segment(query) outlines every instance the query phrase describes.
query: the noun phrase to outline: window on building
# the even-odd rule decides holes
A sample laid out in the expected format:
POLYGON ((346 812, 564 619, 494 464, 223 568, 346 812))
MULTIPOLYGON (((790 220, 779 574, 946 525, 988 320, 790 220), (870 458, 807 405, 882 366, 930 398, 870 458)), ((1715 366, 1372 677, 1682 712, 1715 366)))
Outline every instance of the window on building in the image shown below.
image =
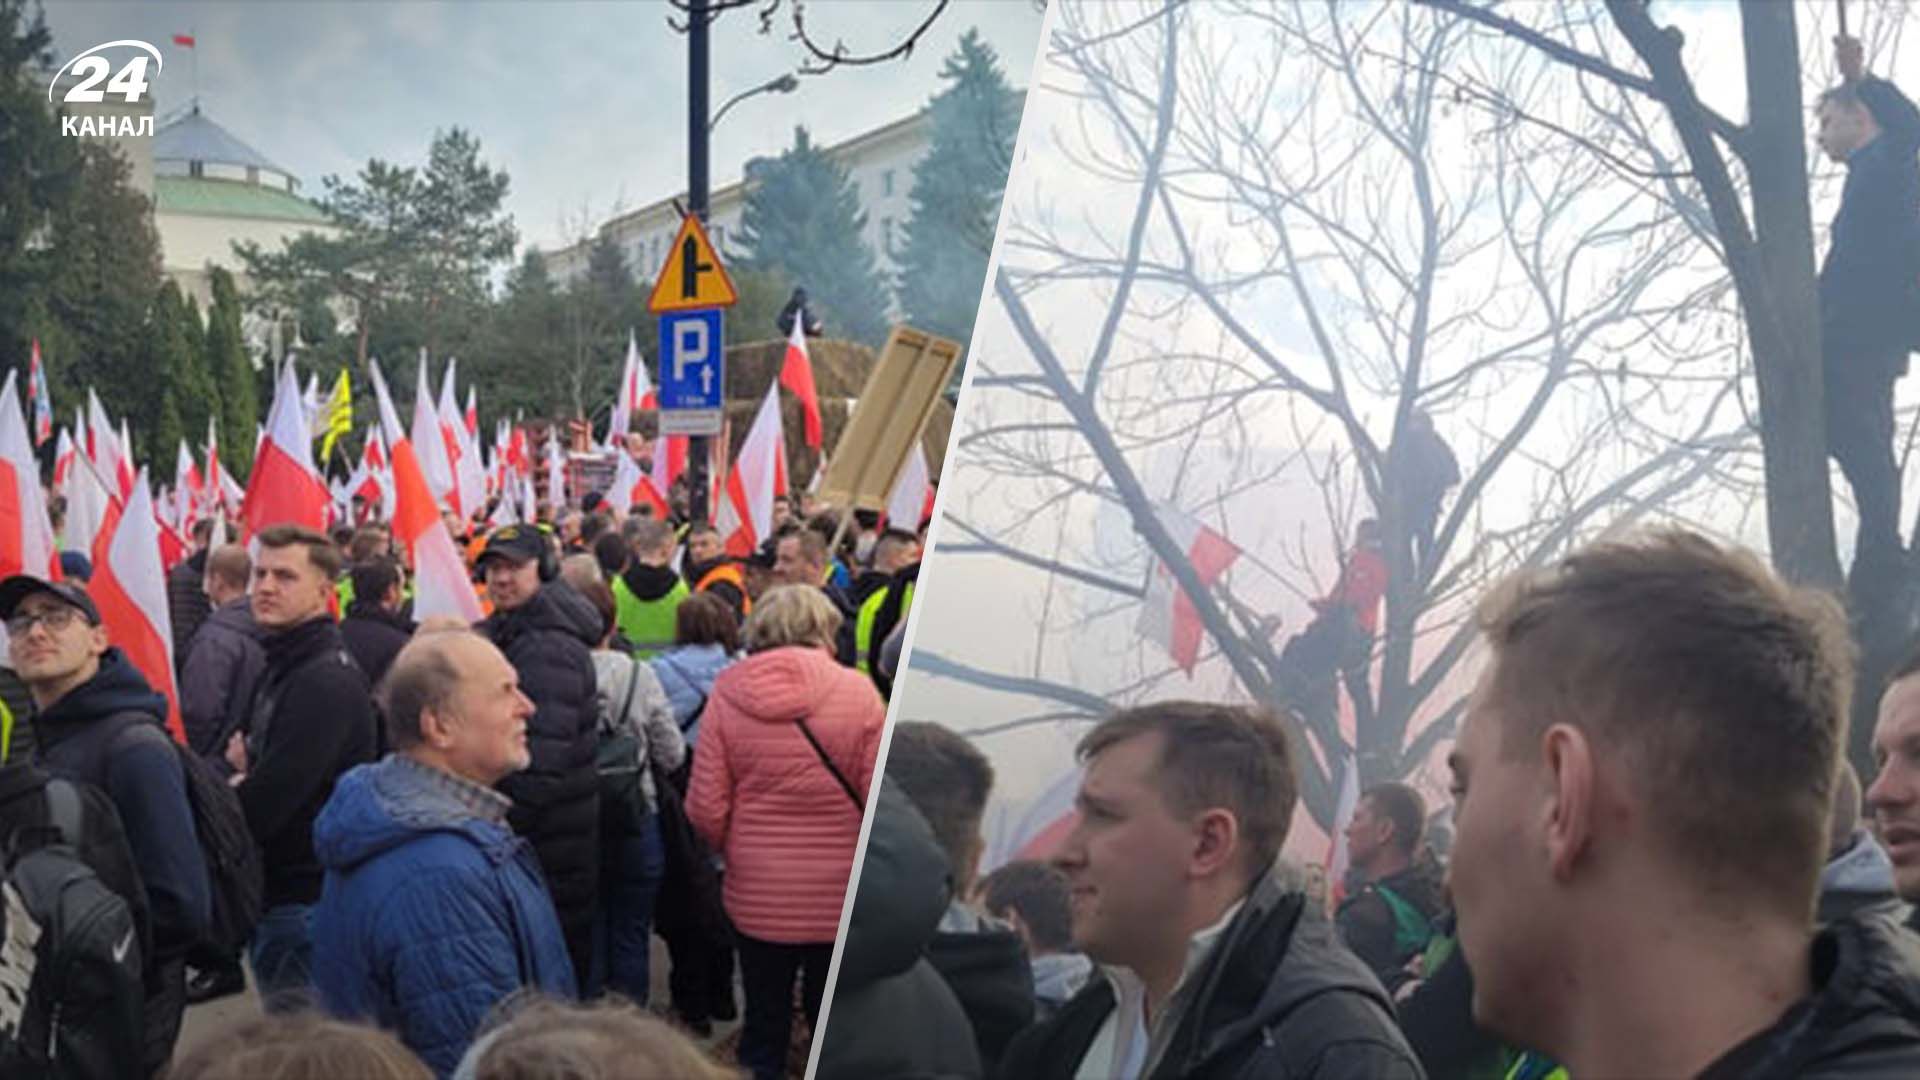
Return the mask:
POLYGON ((884 196, 893 196, 895 192, 894 175, 894 170, 889 169, 882 172, 882 187, 884 196))
POLYGON ((196 178, 204 178, 204 162, 197 160, 193 160, 189 162, 189 176, 196 178))

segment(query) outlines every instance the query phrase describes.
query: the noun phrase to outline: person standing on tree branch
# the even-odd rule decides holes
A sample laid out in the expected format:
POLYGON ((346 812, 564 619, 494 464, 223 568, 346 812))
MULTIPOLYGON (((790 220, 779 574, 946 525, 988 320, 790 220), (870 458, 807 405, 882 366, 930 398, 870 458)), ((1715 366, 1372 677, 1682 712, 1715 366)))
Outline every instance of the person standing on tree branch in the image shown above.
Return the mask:
POLYGON ((1920 112, 1892 83, 1865 74, 1862 44, 1844 34, 1834 40, 1843 83, 1820 96, 1818 142, 1828 157, 1849 169, 1819 280, 1829 454, 1837 460, 1853 491, 1860 519, 1854 566, 1878 567, 1899 558, 1899 475, 1893 452, 1893 387, 1907 369, 1907 354, 1920 343, 1920 155, 1920 112))

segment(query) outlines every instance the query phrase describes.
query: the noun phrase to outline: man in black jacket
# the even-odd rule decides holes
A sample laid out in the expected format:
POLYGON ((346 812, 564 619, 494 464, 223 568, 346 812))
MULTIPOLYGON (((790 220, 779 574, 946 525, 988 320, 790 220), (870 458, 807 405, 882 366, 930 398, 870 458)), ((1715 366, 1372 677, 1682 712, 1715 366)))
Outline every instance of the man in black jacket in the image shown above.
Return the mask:
POLYGON ((925 950, 953 895, 948 860, 925 821, 889 774, 879 787, 872 828, 863 856, 860 883, 845 938, 831 1011, 820 1051, 818 1080, 863 1080, 868 1077, 909 1076, 971 1078, 983 1075, 968 1018, 951 988, 925 957, 925 950))
POLYGON ((347 650, 372 686, 377 687, 413 633, 413 624, 399 614, 402 602, 401 579, 399 566, 390 556, 376 555, 355 563, 349 572, 354 598, 340 623, 340 633, 347 650))
POLYGON ((1079 820, 1054 857, 1071 887, 1074 942, 1102 969, 1057 1015, 1016 1037, 999 1070, 1004 1077, 1171 1077, 1415 1080, 1422 1076, 1378 983, 1338 940, 1331 925, 1275 865, 1296 803, 1296 783, 1288 738, 1277 717, 1253 708, 1193 702, 1165 702, 1119 711, 1097 725, 1079 744, 1085 771, 1077 801, 1079 820))
POLYGON ((842 616, 842 624, 836 639, 836 658, 842 665, 854 666, 856 659, 855 635, 858 612, 845 591, 827 579, 828 562, 827 543, 811 528, 800 528, 780 536, 776 542, 773 580, 778 584, 799 584, 819 588, 842 616))
MULTIPOLYGON (((1676 530, 1589 546, 1553 567, 1524 572, 1490 592, 1478 613, 1491 655, 1450 757, 1457 803, 1449 883, 1479 1022, 1509 1043, 1545 1054, 1575 1077, 1666 1076, 1777 1078, 1808 1076, 1920 1076, 1920 947, 1887 918, 1863 914, 1815 931, 1811 925, 1852 675, 1845 618, 1830 597, 1784 584, 1755 556, 1676 530)), ((1912 746, 1882 746, 1882 753, 1909 754, 1912 746)))
POLYGON ((993 769, 983 754, 963 737, 939 725, 921 722, 900 722, 891 739, 886 771, 889 784, 897 785, 925 819, 947 857, 946 874, 954 894, 926 948, 928 959, 957 995, 971 1025, 983 1067, 991 1073, 1013 1037, 1034 1019, 1034 999, 1030 964, 1021 937, 1008 923, 992 918, 964 901, 972 892, 984 843, 980 826, 993 781, 993 769))
POLYGON ((209 518, 194 523, 190 531, 190 549, 188 557, 168 572, 166 580, 169 615, 176 664, 184 671, 188 651, 201 623, 211 614, 212 606, 202 587, 213 523, 209 518))
POLYGON ((296 525, 277 525, 259 532, 251 598, 254 617, 265 633, 266 666, 243 751, 232 747, 231 763, 243 774, 236 790, 250 830, 262 852, 265 908, 249 948, 257 986, 271 1009, 293 1004, 308 986, 311 967, 310 917, 325 877, 311 841, 313 824, 342 773, 375 757, 374 711, 366 678, 347 653, 329 609, 341 563, 340 552, 325 535, 296 525))
POLYGON ((1405 965, 1423 950, 1445 906, 1437 868, 1416 857, 1421 847, 1425 822, 1425 803, 1414 789, 1405 784, 1390 782, 1373 786, 1360 796, 1345 834, 1352 871, 1358 885, 1336 912, 1335 921, 1345 943, 1373 972, 1391 994, 1410 976, 1405 965))
POLYGON ((1899 556, 1899 477, 1893 454, 1893 387, 1907 368, 1907 353, 1920 342, 1920 159, 1920 111, 1889 82, 1865 75, 1861 43, 1843 36, 1835 44, 1845 83, 1823 95, 1818 109, 1820 146, 1833 161, 1846 165, 1848 172, 1819 279, 1829 449, 1853 488, 1860 518, 1855 565, 1880 565, 1899 556))
POLYGON ((252 565, 245 549, 238 545, 225 545, 207 555, 204 589, 214 609, 194 635, 181 668, 180 689, 182 719, 189 747, 202 756, 219 760, 232 733, 243 729, 250 721, 254 694, 265 668, 265 654, 260 642, 262 634, 254 620, 247 591, 252 565))
POLYGON ((170 1057, 184 1006, 185 953, 209 930, 212 903, 208 869, 197 837, 182 761, 164 725, 168 705, 118 648, 111 648, 97 608, 84 590, 69 584, 55 584, 22 575, 0 582, 0 617, 7 625, 13 666, 33 694, 39 762, 52 773, 103 789, 119 814, 146 893, 153 935, 152 962, 147 966, 146 1065, 156 1068, 170 1057))
POLYGON ((509 820, 515 831, 534 845, 583 988, 590 991, 593 926, 599 885, 599 793, 596 767, 598 702, 590 650, 602 634, 602 619, 593 605, 557 577, 557 558, 538 528, 509 525, 492 533, 478 560, 495 613, 476 627, 507 656, 519 676, 520 688, 535 704, 527 735, 532 765, 497 785, 514 803, 509 820))

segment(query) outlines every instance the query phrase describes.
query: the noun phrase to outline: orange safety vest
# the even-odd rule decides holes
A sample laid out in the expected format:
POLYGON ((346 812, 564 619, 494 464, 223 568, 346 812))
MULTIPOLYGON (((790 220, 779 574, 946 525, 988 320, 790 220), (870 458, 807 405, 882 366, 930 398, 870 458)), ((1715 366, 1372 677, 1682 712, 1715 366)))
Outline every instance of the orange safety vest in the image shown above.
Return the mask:
POLYGON ((709 586, 717 581, 726 581, 738 588, 742 596, 742 615, 751 615, 752 599, 746 593, 743 574, 737 566, 727 563, 722 563, 711 570, 698 581, 694 588, 695 592, 706 592, 709 586))

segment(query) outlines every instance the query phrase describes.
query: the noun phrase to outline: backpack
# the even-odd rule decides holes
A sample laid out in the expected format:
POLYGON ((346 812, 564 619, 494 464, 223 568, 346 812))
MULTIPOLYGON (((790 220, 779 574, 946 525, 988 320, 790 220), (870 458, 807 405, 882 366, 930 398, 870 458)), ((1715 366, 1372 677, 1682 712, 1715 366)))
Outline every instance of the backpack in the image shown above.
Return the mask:
POLYGON ((9 1077, 107 1077, 123 1075, 128 1063, 141 1061, 144 1053, 142 955, 135 915, 127 901, 108 887, 78 855, 83 807, 78 787, 59 778, 45 786, 51 826, 18 831, 9 841, 4 873, 0 873, 0 1074, 9 1077))
POLYGON ((641 779, 647 766, 641 760, 643 745, 629 714, 639 680, 637 670, 631 669, 628 689, 620 709, 602 716, 597 733, 596 767, 599 783, 603 836, 608 837, 641 832, 650 818, 641 779))
MULTIPOLYGON (((200 969, 230 966, 233 956, 248 942, 265 906, 262 857, 248 825, 234 789, 207 761, 154 726, 155 733, 167 741, 181 765, 196 834, 208 872, 212 913, 207 934, 188 954, 188 963, 200 969)), ((153 726, 144 714, 129 714, 111 747, 130 730, 153 726)))

